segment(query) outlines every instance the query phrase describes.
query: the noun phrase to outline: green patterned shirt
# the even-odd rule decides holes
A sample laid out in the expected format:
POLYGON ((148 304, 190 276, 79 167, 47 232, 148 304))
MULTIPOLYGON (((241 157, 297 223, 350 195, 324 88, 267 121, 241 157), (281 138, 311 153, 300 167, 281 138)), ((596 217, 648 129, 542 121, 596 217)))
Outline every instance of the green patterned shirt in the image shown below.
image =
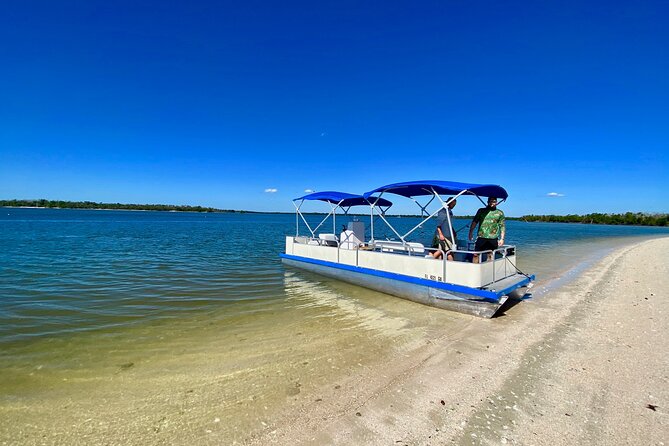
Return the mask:
POLYGON ((477 212, 474 218, 474 223, 479 224, 478 237, 493 239, 497 239, 501 232, 505 230, 505 217, 503 211, 499 210, 500 209, 491 210, 487 208, 480 208, 477 212))

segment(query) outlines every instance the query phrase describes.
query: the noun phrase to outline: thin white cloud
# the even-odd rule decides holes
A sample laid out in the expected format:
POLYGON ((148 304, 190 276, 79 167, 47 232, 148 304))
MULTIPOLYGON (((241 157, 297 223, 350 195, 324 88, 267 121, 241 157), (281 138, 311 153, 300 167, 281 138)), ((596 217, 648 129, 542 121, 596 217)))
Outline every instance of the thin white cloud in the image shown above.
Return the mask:
POLYGON ((548 195, 546 196, 551 197, 564 197, 565 195, 561 193, 554 192, 550 192, 546 194, 548 195))
POLYGON ((269 188, 265 189, 265 192, 268 193, 274 193, 278 192, 278 189, 274 188, 269 188))
POLYGON ((305 189, 304 192, 307 193, 311 193, 315 192, 314 190, 310 189, 305 189))

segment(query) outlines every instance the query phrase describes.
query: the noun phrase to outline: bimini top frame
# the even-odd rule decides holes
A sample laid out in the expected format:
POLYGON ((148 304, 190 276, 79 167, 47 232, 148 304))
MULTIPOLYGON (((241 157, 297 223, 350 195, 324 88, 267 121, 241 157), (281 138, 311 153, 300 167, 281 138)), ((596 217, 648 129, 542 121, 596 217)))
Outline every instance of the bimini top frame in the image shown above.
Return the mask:
POLYGON ((299 236, 299 217, 304 222, 310 232, 312 237, 316 239, 316 232, 327 220, 331 215, 333 222, 333 233, 336 234, 336 213, 337 209, 341 209, 345 216, 348 213, 351 207, 355 206, 364 205, 369 206, 373 209, 374 205, 379 208, 383 215, 392 205, 391 201, 376 196, 373 204, 364 196, 335 191, 324 191, 322 192, 316 192, 294 199, 293 203, 296 209, 296 236, 299 236), (315 201, 327 202, 330 206, 331 210, 321 221, 316 227, 312 229, 300 210, 305 201, 315 201))
MULTIPOLYGON (((507 190, 498 185, 465 183, 433 180, 395 183, 383 186, 363 194, 363 197, 372 203, 372 207, 376 206, 377 200, 383 200, 382 195, 386 193, 391 193, 409 198, 417 204, 421 210, 422 221, 404 235, 399 234, 395 229, 386 219, 383 211, 380 216, 386 224, 402 242, 406 244, 406 239, 410 234, 423 225, 425 221, 435 216, 442 208, 447 209, 448 204, 462 195, 474 195, 485 205, 481 197, 494 197, 505 201, 508 196, 507 190), (426 208, 436 199, 441 202, 441 207, 430 214, 426 208), (422 204, 414 197, 421 197, 426 195, 431 197, 427 203, 422 204), (441 197, 441 195, 454 195, 445 201, 441 197)), ((450 212, 446 213, 451 231, 451 240, 455 240, 452 223, 450 219, 450 212)), ((372 241, 374 236, 372 226, 372 241)))

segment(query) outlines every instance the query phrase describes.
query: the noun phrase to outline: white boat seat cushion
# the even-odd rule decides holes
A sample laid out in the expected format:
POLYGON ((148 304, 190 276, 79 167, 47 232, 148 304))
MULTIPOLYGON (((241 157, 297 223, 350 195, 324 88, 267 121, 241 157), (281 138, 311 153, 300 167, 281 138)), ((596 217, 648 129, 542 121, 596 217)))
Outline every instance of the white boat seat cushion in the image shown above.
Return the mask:
POLYGON ((340 244, 340 248, 345 249, 355 249, 359 247, 363 242, 358 238, 353 230, 346 230, 341 233, 340 238, 341 242, 340 244))
POLYGON ((410 253, 413 255, 425 255, 425 248, 423 244, 415 242, 408 242, 404 244, 398 241, 375 241, 375 247, 379 248, 383 251, 388 252, 396 252, 400 253, 403 252, 410 253))
POLYGON ((335 234, 327 233, 320 233, 318 237, 321 242, 322 245, 333 246, 337 246, 338 242, 338 240, 335 234))

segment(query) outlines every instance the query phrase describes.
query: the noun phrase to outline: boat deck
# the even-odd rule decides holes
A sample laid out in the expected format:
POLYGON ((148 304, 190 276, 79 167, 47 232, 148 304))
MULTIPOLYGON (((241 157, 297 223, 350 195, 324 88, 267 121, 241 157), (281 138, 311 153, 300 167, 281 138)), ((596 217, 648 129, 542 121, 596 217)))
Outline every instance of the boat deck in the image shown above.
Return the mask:
POLYGON ((528 276, 520 274, 514 274, 514 275, 498 280, 486 286, 482 287, 482 289, 493 292, 497 294, 505 295, 512 291, 516 289, 520 284, 529 280, 528 276))

